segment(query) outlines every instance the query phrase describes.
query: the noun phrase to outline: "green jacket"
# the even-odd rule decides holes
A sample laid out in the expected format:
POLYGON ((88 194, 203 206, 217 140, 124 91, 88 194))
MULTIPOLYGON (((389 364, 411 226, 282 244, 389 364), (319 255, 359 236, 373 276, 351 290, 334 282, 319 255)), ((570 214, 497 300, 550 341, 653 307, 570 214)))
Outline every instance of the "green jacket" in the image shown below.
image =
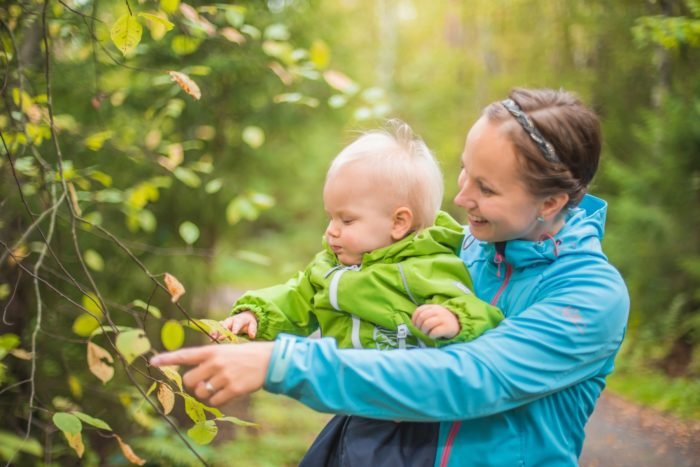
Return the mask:
POLYGON ((326 245, 305 270, 284 284, 246 293, 234 304, 232 315, 249 309, 256 315, 258 322, 257 338, 272 341, 280 332, 307 336, 319 328, 323 337, 334 337, 340 347, 392 349, 441 345, 472 340, 498 324, 503 318, 501 311, 476 297, 472 292, 472 281, 462 260, 457 255, 463 236, 463 227, 447 214, 440 212, 434 225, 386 247, 364 254, 361 266, 343 266, 326 245), (452 339, 430 339, 411 324, 411 316, 419 304, 441 304, 455 313, 461 325, 460 333, 452 339))

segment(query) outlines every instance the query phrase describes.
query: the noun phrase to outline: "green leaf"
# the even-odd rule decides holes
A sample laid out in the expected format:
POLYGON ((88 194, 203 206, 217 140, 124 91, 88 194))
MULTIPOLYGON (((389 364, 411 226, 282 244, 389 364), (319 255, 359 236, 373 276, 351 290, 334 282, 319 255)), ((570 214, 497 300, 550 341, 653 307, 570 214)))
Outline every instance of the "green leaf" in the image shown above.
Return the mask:
POLYGON ((165 349, 170 351, 178 349, 183 345, 185 336, 184 330, 181 324, 176 320, 169 320, 163 324, 161 331, 161 340, 165 349))
POLYGON ((190 36, 178 35, 173 38, 171 43, 171 47, 173 51, 178 55, 187 55, 195 52, 199 47, 202 41, 200 38, 190 36))
POLYGON ((94 170, 89 173, 90 178, 99 182, 105 187, 111 186, 112 182, 112 178, 110 175, 98 170, 94 170))
POLYGON ((0 285, 0 301, 5 300, 10 294, 12 289, 11 288, 10 284, 4 283, 0 285))
POLYGON ((84 259, 87 266, 93 270, 98 271, 102 271, 104 268, 104 261, 101 255, 96 251, 92 249, 84 251, 84 259))
POLYGON ((244 25, 245 19, 246 7, 239 5, 223 5, 225 9, 225 18, 228 23, 235 28, 239 28, 244 25))
POLYGON ((65 433, 69 433, 74 434, 80 433, 82 429, 82 424, 79 418, 71 413, 62 412, 58 412, 53 415, 52 419, 55 426, 59 429, 65 433))
POLYGON ((94 316, 87 313, 83 313, 76 318, 72 326, 72 331, 77 335, 83 337, 88 337, 99 327, 100 321, 95 318, 94 316))
POLYGON ((75 411, 71 414, 77 417, 84 422, 95 427, 100 429, 112 431, 112 429, 107 423, 100 419, 92 417, 82 412, 75 411))
POLYGON ((130 364, 138 357, 148 352, 151 348, 151 344, 143 330, 139 329, 134 329, 119 334, 116 339, 116 347, 126 360, 130 364))
POLYGON ((204 410, 204 405, 200 402, 188 394, 182 393, 185 403, 185 409, 186 413, 190 418, 193 422, 197 423, 204 422, 206 418, 204 410))
POLYGON ((201 182, 200 177, 196 173, 189 169, 182 167, 177 167, 173 172, 174 176, 186 185, 192 188, 196 188, 200 186, 201 182))
POLYGON ((85 138, 85 144, 87 148, 93 151, 97 151, 101 149, 106 141, 112 137, 113 133, 110 129, 105 131, 97 132, 85 138))
POLYGON ((115 328, 111 327, 113 326, 109 326, 107 327, 102 327, 97 329, 90 335, 90 339, 93 337, 100 335, 104 333, 113 332, 125 332, 133 329, 133 328, 125 326, 115 326, 115 328))
POLYGON ((138 224, 143 231, 150 233, 154 232, 157 224, 157 220, 154 214, 150 210, 146 209, 142 209, 138 214, 138 224))
POLYGON ((281 23, 275 23, 268 26, 265 30, 263 36, 267 40, 286 41, 290 39, 290 34, 288 29, 286 25, 281 23))
POLYGON ((265 134, 262 128, 255 126, 248 126, 243 129, 242 136, 243 141, 247 144, 254 149, 259 148, 264 143, 265 139, 265 134))
POLYGON ((223 180, 219 178, 218 179, 214 179, 208 182, 205 186, 205 192, 209 194, 212 194, 217 192, 222 188, 223 184, 223 180))
POLYGON ((228 223, 232 225, 240 221, 241 219, 254 220, 259 216, 259 212, 251 202, 246 197, 239 196, 234 199, 227 205, 226 212, 226 218, 228 223))
POLYGON ((196 424, 191 428, 187 432, 188 436, 195 442, 198 444, 203 445, 209 444, 216 436, 218 432, 218 428, 213 420, 207 420, 196 424))
POLYGON ((259 425, 255 423, 242 420, 238 418, 231 416, 222 416, 224 417, 219 417, 215 420, 218 421, 223 421, 231 423, 239 426, 252 427, 258 427, 259 425))
POLYGON ((20 342, 20 338, 16 334, 10 333, 7 333, 0 335, 0 349, 4 350, 8 352, 19 346, 20 342))
POLYGON ((252 202, 254 206, 260 209, 268 209, 272 208, 275 204, 275 198, 267 194, 258 192, 253 192, 249 197, 250 201, 252 202))
POLYGON ((4 431, 0 431, 0 458, 7 460, 18 451, 37 457, 43 456, 43 449, 40 443, 35 439, 31 438, 25 439, 9 432, 4 431))
POLYGON ((161 318, 162 314, 160 310, 156 307, 148 304, 142 300, 136 299, 131 302, 131 305, 135 307, 140 308, 146 311, 152 315, 157 318, 161 318))
POLYGON ((142 27, 136 18, 127 13, 121 16, 114 24, 111 29, 110 35, 113 43, 122 52, 123 56, 132 51, 140 42, 142 34, 142 27))
POLYGON ((186 222, 181 223, 178 230, 181 237, 188 245, 192 245, 196 242, 200 235, 200 231, 197 225, 189 221, 184 221, 186 222))
POLYGON ((174 24, 167 19, 151 13, 139 12, 138 16, 146 18, 147 20, 157 24, 163 27, 168 31, 173 29, 174 24))

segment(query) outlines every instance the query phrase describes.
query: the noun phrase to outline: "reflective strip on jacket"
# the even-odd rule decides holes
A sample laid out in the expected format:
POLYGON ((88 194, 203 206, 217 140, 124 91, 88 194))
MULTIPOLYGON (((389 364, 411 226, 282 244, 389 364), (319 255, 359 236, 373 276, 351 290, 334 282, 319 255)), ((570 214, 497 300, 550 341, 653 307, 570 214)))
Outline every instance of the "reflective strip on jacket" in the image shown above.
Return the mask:
POLYGON ((441 421, 436 466, 575 466, 584 441, 584 427, 603 388, 624 335, 629 309, 629 295, 621 277, 602 252, 601 245, 606 209, 605 202, 588 194, 578 208, 570 210, 566 224, 555 237, 539 242, 509 241, 499 255, 494 245, 477 241, 466 234, 462 256, 470 271, 479 296, 503 309, 506 319, 474 341, 433 349, 401 351, 339 350, 331 339, 311 340, 282 335, 276 342, 265 385, 267 391, 290 395, 316 410, 392 420, 441 421))

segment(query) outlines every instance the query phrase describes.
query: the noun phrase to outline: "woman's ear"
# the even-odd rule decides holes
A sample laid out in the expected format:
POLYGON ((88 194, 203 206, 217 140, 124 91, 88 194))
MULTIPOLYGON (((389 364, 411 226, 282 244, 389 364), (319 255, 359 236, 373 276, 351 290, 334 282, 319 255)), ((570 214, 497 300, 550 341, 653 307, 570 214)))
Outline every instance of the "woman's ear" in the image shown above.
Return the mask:
POLYGON ((391 232, 391 236, 394 241, 397 241, 402 239, 412 231, 413 223, 413 212, 407 207, 398 207, 395 211, 392 217, 393 221, 391 232))
POLYGON ((566 205, 569 201, 570 197, 567 193, 557 193, 559 194, 552 195, 546 198, 543 202, 542 208, 540 212, 540 216, 547 220, 551 220, 557 217, 562 211, 566 205))

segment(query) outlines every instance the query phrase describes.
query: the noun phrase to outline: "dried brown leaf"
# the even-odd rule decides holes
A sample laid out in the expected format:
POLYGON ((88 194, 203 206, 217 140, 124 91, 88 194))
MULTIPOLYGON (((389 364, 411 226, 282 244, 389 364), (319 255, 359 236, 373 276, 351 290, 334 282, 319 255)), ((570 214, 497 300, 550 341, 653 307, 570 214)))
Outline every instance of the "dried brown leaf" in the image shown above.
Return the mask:
POLYGON ((184 287, 179 280, 169 273, 165 273, 164 280, 169 293, 171 295, 171 299, 172 303, 176 303, 182 295, 186 292, 184 287))
POLYGON ((166 384, 160 383, 158 386, 158 390, 157 397, 163 408, 164 414, 169 414, 172 410, 174 406, 175 397, 173 392, 171 388, 166 384))
POLYGON ((143 465, 147 462, 134 453, 133 449, 118 436, 114 435, 119 443, 122 452, 127 459, 129 461, 133 464, 138 465, 143 465))
POLYGON ((176 82, 184 91, 192 96, 198 101, 201 97, 201 91, 199 87, 195 81, 185 74, 180 72, 174 71, 169 71, 169 76, 170 74, 172 80, 176 82))
POLYGON ((108 351, 88 340, 87 347, 87 358, 89 369, 97 378, 101 380, 103 384, 111 380, 114 375, 114 368, 107 363, 113 363, 113 358, 108 351))

